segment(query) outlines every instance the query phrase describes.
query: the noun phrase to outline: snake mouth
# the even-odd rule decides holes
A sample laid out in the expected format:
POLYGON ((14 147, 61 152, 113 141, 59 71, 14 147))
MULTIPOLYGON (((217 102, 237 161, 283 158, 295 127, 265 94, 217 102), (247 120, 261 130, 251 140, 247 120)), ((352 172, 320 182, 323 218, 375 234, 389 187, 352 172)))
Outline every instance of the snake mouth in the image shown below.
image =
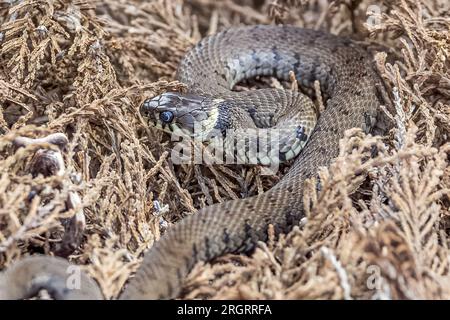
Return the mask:
POLYGON ((167 133, 188 136, 192 136, 192 133, 187 130, 182 128, 175 123, 169 124, 162 123, 161 121, 152 121, 152 126, 167 133))
POLYGON ((162 131, 169 134, 174 134, 192 136, 192 133, 185 129, 181 127, 176 123, 165 123, 153 116, 143 116, 145 117, 149 126, 162 131))

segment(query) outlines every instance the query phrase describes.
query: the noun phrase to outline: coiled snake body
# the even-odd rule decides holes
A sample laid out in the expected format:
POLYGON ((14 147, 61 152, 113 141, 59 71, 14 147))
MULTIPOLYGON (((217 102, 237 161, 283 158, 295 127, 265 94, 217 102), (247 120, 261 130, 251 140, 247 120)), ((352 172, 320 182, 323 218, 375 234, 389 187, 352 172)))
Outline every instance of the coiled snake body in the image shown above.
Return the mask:
MULTIPOLYGON (((282 180, 270 190, 260 195, 209 206, 173 226, 146 254, 139 270, 126 286, 119 298, 126 299, 172 298, 179 294, 184 278, 197 261, 208 260, 228 252, 245 252, 253 248, 258 240, 266 240, 268 227, 271 223, 277 232, 288 232, 303 216, 302 192, 304 180, 316 173, 319 167, 328 165, 338 153, 338 146, 345 130, 356 127, 369 132, 375 125, 380 103, 377 93, 379 80, 372 70, 365 51, 350 40, 321 32, 288 26, 253 26, 231 29, 204 39, 191 50, 181 62, 178 74, 179 79, 188 85, 190 93, 186 95, 169 93, 147 101, 141 111, 152 120, 153 124, 170 123, 190 129, 193 121, 208 120, 202 124, 208 128, 236 127, 243 122, 257 128, 261 126, 260 122, 276 123, 277 111, 284 111, 284 120, 295 119, 293 128, 305 127, 297 137, 304 142, 303 135, 310 139, 282 180), (251 91, 244 93, 231 93, 230 87, 242 79, 258 75, 273 75, 287 80, 292 69, 302 86, 312 88, 315 80, 320 82, 321 90, 328 99, 314 129, 315 116, 311 111, 312 103, 301 94, 283 90, 268 89, 251 91), (292 109, 294 105, 306 110, 306 116, 299 117, 292 109)), ((67 262, 57 258, 37 256, 24 259, 13 265, 0 276, 0 298, 21 298, 46 287, 58 298, 101 298, 101 293, 93 280, 83 275, 80 291, 68 289, 65 282, 67 262)), ((287 153, 298 147, 299 141, 293 139, 287 153)), ((293 156, 285 153, 286 159, 293 156)))

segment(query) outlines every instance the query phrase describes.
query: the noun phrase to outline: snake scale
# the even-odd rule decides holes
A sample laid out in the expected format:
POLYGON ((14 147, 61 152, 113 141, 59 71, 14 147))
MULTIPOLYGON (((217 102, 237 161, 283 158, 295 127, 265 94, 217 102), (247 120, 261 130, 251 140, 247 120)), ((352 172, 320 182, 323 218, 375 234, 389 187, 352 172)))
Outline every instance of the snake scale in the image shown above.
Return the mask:
MULTIPOLYGON (((178 103, 189 105, 215 101, 226 97, 228 101, 239 98, 239 94, 247 95, 243 102, 252 103, 257 112, 266 110, 258 104, 276 104, 278 109, 284 109, 295 100, 292 91, 271 89, 253 90, 246 93, 231 93, 230 87, 242 79, 259 75, 272 75, 282 79, 289 79, 289 70, 293 71, 302 87, 312 88, 317 79, 320 83, 321 91, 327 99, 325 109, 320 115, 308 141, 286 174, 276 185, 266 192, 249 198, 234 200, 206 207, 176 224, 146 253, 141 266, 122 291, 119 299, 152 299, 176 297, 180 292, 183 281, 194 264, 199 261, 208 261, 223 254, 233 252, 249 252, 257 242, 266 240, 268 226, 272 223, 277 233, 289 231, 303 216, 302 190, 304 180, 314 175, 320 166, 328 166, 338 154, 339 141, 344 135, 345 130, 356 127, 370 133, 376 124, 379 113, 380 100, 377 88, 381 81, 371 67, 371 63, 366 52, 351 40, 322 32, 289 26, 260 26, 232 28, 205 38, 186 54, 181 63, 178 72, 178 79, 186 84, 190 94, 167 94, 151 100, 159 104, 178 99, 178 103)), ((32 256, 15 263, 0 275, 0 298, 17 299, 32 295, 44 287, 58 299, 102 299, 97 283, 82 273, 81 289, 68 289, 66 285, 68 263, 64 259, 41 256, 32 256)), ((295 98, 306 106, 309 102, 299 93, 295 98)), ((151 105, 148 100, 143 107, 147 114, 151 105)), ((164 120, 171 120, 171 115, 163 114, 164 120)), ((239 117, 232 121, 231 126, 237 125, 239 117)), ((239 112, 232 108, 230 112, 239 112)))

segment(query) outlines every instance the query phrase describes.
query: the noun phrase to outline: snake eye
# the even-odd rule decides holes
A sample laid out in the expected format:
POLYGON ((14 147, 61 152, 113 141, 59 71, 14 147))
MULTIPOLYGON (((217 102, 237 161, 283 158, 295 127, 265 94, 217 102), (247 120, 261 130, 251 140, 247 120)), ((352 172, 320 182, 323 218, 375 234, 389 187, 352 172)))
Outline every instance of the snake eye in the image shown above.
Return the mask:
POLYGON ((159 117, 161 121, 165 123, 169 123, 173 120, 174 116, 172 112, 170 111, 164 111, 160 113, 159 117))

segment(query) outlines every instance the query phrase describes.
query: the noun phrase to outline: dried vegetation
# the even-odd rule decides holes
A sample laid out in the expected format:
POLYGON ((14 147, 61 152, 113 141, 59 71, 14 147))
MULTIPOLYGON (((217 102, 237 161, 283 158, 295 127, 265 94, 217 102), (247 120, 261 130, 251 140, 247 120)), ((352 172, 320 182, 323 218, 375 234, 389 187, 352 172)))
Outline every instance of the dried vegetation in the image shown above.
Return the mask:
POLYGON ((137 111, 142 99, 170 90, 183 90, 183 85, 173 80, 176 67, 185 50, 203 36, 232 25, 283 22, 352 36, 374 53, 374 64, 385 81, 387 91, 386 112, 394 127, 383 137, 364 136, 359 130, 348 131, 335 164, 320 171, 321 191, 316 191, 314 181, 308 181, 305 196, 307 218, 290 233, 260 245, 251 257, 231 255, 220 258, 212 264, 197 264, 184 289, 184 298, 272 298, 286 299, 309 298, 330 299, 373 298, 450 298, 449 202, 450 174, 448 163, 450 124, 450 6, 447 0, 360 1, 280 0, 270 1, 156 0, 152 1, 8 0, 0 5, 0 269, 30 253, 53 254, 63 232, 62 220, 83 209, 87 219, 87 226, 81 246, 68 258, 81 265, 98 281, 106 298, 115 297, 127 279, 138 267, 142 256, 171 224, 209 204, 252 195, 270 188, 280 178, 259 176, 260 168, 215 166, 173 165, 170 160, 170 141, 160 133, 145 126, 137 111), (53 132, 65 132, 70 141, 63 156, 67 167, 63 176, 33 177, 28 172, 30 159, 39 145, 16 149, 11 143, 17 136, 40 137, 53 132), (80 193, 81 205, 68 211, 64 204, 70 192, 80 193))

